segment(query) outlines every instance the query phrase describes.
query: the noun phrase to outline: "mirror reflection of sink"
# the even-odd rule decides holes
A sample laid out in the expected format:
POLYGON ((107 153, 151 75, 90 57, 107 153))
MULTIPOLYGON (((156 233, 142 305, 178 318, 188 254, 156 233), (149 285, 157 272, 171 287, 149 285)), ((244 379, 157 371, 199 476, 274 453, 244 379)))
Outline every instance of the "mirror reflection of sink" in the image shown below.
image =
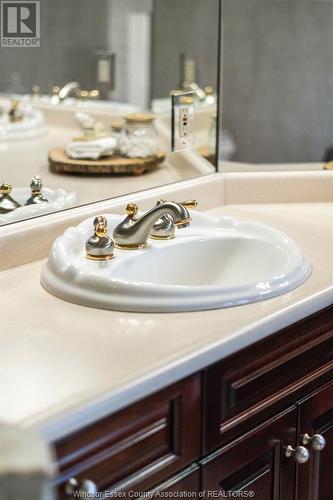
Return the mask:
POLYGON ((9 119, 9 113, 11 106, 11 102, 8 100, 1 100, 0 103, 1 112, 0 117, 0 141, 27 139, 45 135, 47 134, 47 130, 42 112, 34 108, 28 104, 20 104, 19 108, 23 115, 23 120, 12 123, 9 119))
POLYGON ((13 200, 14 199, 22 206, 10 212, 4 214, 0 214, 0 225, 6 224, 57 211, 72 207, 76 205, 78 201, 78 197, 76 193, 72 192, 67 192, 62 189, 43 188, 43 195, 48 201, 47 203, 43 203, 31 205, 25 205, 26 201, 31 195, 31 189, 29 188, 14 187, 12 193, 13 200))
MULTIPOLYGON (((212 217, 199 213, 193 213, 193 224, 188 228, 178 231, 175 240, 163 241, 151 240, 149 248, 135 251, 116 250, 115 259, 107 262, 92 262, 85 258, 84 244, 92 231, 92 220, 86 221, 76 228, 71 228, 55 241, 48 262, 42 272, 41 283, 49 292, 63 299, 84 305, 116 310, 144 312, 168 312, 204 310, 234 306, 263 300, 283 294, 301 285, 310 275, 311 267, 302 255, 295 243, 285 235, 268 226, 249 222, 240 222, 228 217, 212 217)), ((107 216, 110 232, 122 218, 118 216, 107 216)))

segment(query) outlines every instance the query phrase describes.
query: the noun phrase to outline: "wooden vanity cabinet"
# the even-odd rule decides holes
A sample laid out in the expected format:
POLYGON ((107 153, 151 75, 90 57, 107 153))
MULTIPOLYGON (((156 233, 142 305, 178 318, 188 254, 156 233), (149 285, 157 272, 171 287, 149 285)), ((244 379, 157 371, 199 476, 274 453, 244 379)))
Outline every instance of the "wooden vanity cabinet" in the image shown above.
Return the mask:
POLYGON ((199 373, 173 385, 60 441, 55 444, 60 474, 56 482, 60 499, 74 498, 65 491, 71 477, 80 483, 86 479, 91 480, 99 492, 167 492, 171 495, 177 492, 191 492, 205 498, 229 497, 234 492, 241 491, 244 497, 259 500, 331 500, 333 496, 333 376, 333 307, 330 307, 218 362, 199 373), (296 463, 294 457, 285 457, 288 444, 294 449, 302 445, 305 433, 311 438, 316 433, 327 439, 326 447, 320 451, 313 450, 311 440, 306 446, 310 453, 308 463, 296 463))

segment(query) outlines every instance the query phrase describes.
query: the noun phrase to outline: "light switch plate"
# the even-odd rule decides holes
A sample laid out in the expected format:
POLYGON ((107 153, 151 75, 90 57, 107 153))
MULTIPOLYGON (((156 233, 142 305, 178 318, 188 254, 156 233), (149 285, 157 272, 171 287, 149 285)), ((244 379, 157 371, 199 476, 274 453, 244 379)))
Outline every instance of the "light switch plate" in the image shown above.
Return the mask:
POLYGON ((191 91, 176 91, 172 93, 172 150, 173 152, 192 149, 194 148, 194 93, 191 91))

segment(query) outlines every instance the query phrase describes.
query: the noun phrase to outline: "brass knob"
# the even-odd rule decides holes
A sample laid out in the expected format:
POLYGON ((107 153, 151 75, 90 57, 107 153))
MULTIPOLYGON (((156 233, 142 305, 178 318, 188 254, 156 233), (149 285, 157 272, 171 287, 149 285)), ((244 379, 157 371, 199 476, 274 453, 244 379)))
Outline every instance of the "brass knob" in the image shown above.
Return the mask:
POLYGON ((40 95, 40 89, 39 85, 36 84, 32 86, 32 90, 31 93, 33 97, 39 97, 40 95))
POLYGON ((324 436, 320 434, 313 434, 315 435, 311 436, 308 434, 304 434, 302 437, 302 444, 306 445, 311 444, 311 448, 315 451, 320 451, 324 449, 326 445, 326 440, 324 436))
POLYGON ((19 108, 20 102, 18 99, 12 99, 11 102, 11 109, 13 110, 17 110, 19 108))
POLYGON ((6 183, 2 183, 0 187, 0 193, 3 195, 10 195, 10 194, 12 190, 12 186, 10 184, 6 183))
POLYGON ((286 449, 285 452, 285 456, 288 458, 293 457, 295 461, 299 464, 303 464, 309 461, 310 455, 308 449, 303 446, 298 446, 295 448, 289 445, 286 449))
POLYGON ((101 216, 97 216, 94 221, 94 225, 95 231, 96 236, 101 237, 105 237, 107 234, 107 220, 105 217, 101 216))
POLYGON ((65 495, 72 498, 74 494, 79 495, 96 495, 98 492, 97 486, 93 481, 85 479, 78 481, 76 478, 72 477, 67 482, 65 486, 65 495))
POLYGON ((126 212, 128 216, 132 218, 135 217, 138 211, 138 206, 134 203, 129 203, 126 208, 126 212))
POLYGON ((95 89, 88 91, 90 90, 82 90, 78 89, 75 93, 75 97, 78 99, 83 99, 81 100, 90 99, 98 99, 100 95, 99 90, 95 89))
POLYGON ((54 96, 58 96, 61 89, 60 88, 58 85, 54 85, 52 88, 52 95, 54 96))

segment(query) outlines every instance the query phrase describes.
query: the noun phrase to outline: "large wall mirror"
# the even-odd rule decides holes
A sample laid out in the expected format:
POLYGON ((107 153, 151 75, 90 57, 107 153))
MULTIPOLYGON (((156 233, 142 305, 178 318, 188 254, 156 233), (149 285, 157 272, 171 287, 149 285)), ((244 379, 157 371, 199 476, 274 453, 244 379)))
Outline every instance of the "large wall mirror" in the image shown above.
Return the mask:
MULTIPOLYGON (((219 80, 221 1, 217 0, 82 0, 31 1, 4 7, 3 17, 6 21, 0 48, 0 183, 0 225, 185 179, 214 172, 217 161, 218 85, 219 80), (185 138, 176 152, 171 152, 172 135, 181 132, 185 138), (173 101, 184 122, 175 122, 172 113, 172 93, 183 98, 173 101)), ((227 160, 231 152, 223 150, 227 160)))
POLYGON ((241 170, 244 163, 251 169, 270 168, 322 168, 323 162, 333 158, 333 115, 332 111, 333 93, 333 80, 332 76, 333 58, 331 29, 333 18, 333 2, 316 0, 223 0, 223 62, 222 113, 223 129, 221 139, 226 135, 233 145, 232 163, 220 167, 241 170))

